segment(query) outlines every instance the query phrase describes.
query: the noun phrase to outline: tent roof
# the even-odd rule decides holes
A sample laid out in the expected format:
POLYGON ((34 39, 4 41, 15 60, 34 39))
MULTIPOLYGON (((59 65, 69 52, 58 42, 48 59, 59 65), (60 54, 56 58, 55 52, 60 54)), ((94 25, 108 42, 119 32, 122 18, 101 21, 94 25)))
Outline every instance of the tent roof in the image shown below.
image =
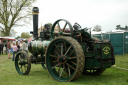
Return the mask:
POLYGON ((97 31, 92 31, 91 34, 97 34, 108 33, 106 31, 102 31, 96 32, 97 31))
POLYGON ((5 39, 12 40, 16 40, 14 39, 16 38, 7 36, 5 37, 0 37, 0 38, 5 39))
POLYGON ((127 31, 123 30, 113 30, 110 32, 115 33, 123 33, 127 31))

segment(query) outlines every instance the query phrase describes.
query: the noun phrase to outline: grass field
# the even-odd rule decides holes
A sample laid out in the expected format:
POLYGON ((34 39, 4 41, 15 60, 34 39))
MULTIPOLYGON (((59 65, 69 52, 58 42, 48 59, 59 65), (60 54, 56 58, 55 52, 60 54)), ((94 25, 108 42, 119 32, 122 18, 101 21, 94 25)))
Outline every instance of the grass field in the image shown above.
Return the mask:
MULTIPOLYGON (((12 59, 8 59, 7 55, 3 54, 5 55, 0 55, 0 85, 128 85, 128 71, 127 71, 112 67, 105 70, 105 71, 102 75, 98 76, 87 76, 83 75, 81 76, 76 80, 72 82, 58 82, 52 79, 52 78, 49 74, 47 70, 43 69, 41 65, 39 63, 38 65, 32 64, 31 70, 29 74, 30 75, 25 76, 19 75, 15 69, 14 62, 13 63, 12 59)), ((128 54, 126 54, 122 56, 115 56, 116 60, 116 65, 117 67, 121 67, 127 69, 128 69, 128 54)))

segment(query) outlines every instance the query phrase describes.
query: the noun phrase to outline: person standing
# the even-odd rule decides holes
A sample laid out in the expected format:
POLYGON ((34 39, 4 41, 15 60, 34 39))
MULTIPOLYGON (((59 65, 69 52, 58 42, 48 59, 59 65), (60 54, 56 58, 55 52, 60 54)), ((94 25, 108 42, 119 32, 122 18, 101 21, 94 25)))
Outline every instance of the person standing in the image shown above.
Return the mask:
POLYGON ((8 59, 11 59, 10 55, 11 51, 11 41, 9 41, 7 45, 8 55, 8 59))
POLYGON ((22 43, 24 42, 20 41, 20 48, 22 51, 22 43))
POLYGON ((1 54, 1 46, 2 48, 1 44, 1 40, 0 43, 0 56, 1 54))
POLYGON ((7 41, 5 44, 6 52, 6 56, 7 54, 7 41))
POLYGON ((18 43, 18 41, 16 41, 16 45, 18 48, 19 50, 20 48, 20 47, 18 43))
POLYGON ((1 41, 0 44, 0 56, 2 52, 2 56, 3 54, 3 49, 4 45, 1 41))
POLYGON ((12 61, 14 61, 15 53, 16 55, 18 47, 16 46, 14 42, 13 43, 13 47, 12 45, 13 52, 13 56, 12 61))
POLYGON ((23 40, 22 47, 22 51, 26 51, 26 50, 27 44, 26 46, 25 40, 23 40))

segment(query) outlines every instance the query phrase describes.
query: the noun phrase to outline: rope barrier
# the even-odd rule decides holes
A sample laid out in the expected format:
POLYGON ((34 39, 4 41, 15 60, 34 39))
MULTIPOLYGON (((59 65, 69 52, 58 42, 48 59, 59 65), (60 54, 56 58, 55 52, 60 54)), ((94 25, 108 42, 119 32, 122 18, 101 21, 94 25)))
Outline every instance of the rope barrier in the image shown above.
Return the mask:
POLYGON ((123 68, 119 67, 118 67, 115 65, 114 65, 111 67, 118 68, 119 69, 128 71, 128 69, 123 68))

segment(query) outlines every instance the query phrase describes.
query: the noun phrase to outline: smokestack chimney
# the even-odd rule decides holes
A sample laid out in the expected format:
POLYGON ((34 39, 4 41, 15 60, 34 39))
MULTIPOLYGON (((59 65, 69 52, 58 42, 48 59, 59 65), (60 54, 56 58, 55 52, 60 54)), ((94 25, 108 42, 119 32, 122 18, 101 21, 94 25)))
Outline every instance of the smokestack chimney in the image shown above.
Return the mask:
POLYGON ((38 18, 39 8, 37 7, 33 7, 32 11, 33 17, 33 32, 31 32, 33 35, 33 39, 39 38, 38 37, 38 18))

